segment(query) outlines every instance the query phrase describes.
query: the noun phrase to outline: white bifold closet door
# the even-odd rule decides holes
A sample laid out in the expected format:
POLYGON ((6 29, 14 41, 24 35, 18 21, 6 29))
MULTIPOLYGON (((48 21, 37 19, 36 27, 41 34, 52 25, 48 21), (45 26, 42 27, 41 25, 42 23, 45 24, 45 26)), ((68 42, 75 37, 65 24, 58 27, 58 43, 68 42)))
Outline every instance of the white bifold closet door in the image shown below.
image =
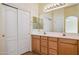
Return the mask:
POLYGON ((6 54, 10 55, 13 54, 11 55, 17 54, 21 54, 27 52, 31 50, 31 43, 30 30, 30 17, 29 13, 21 10, 17 9, 4 5, 2 5, 3 9, 2 11, 3 15, 3 21, 4 19, 3 23, 4 21, 4 26, 2 27, 4 27, 3 31, 4 29, 5 39, 4 37, 5 45, 5 49, 4 47, 5 53, 6 54))
POLYGON ((30 37, 30 33, 29 35, 30 31, 30 24, 29 20, 30 22, 29 18, 30 20, 29 15, 30 17, 29 13, 21 10, 18 10, 18 54, 20 54, 30 51, 30 46, 31 48, 30 43, 31 45, 30 37))
POLYGON ((3 5, 3 11, 4 15, 2 16, 4 16, 5 28, 5 43, 6 49, 5 50, 6 54, 17 54, 17 9, 3 5))

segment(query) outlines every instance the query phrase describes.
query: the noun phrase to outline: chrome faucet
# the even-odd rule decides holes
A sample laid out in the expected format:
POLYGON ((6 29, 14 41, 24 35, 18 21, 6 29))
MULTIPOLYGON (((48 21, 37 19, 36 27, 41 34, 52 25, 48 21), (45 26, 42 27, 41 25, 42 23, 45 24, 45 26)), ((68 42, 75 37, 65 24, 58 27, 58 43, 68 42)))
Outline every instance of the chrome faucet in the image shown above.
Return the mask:
POLYGON ((66 36, 65 32, 64 34, 63 32, 63 36, 66 36))
POLYGON ((46 34, 46 32, 43 33, 46 34))

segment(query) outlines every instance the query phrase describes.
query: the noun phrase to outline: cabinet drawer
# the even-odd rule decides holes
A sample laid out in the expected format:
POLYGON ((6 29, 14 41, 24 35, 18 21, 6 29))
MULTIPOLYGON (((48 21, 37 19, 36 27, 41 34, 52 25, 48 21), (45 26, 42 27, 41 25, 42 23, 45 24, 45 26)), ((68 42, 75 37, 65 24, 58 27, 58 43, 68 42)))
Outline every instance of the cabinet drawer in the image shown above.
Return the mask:
POLYGON ((51 55, 57 55, 57 50, 49 49, 48 54, 51 55))
POLYGON ((45 54, 46 56, 47 52, 47 47, 45 47, 41 46, 41 54, 45 54))
POLYGON ((59 39, 59 43, 60 42, 66 43, 77 44, 77 40, 71 39, 59 39))
POLYGON ((32 35, 32 38, 39 39, 40 39, 40 36, 36 35, 32 35))
POLYGON ((47 40, 42 40, 41 38, 41 46, 43 46, 47 47, 47 40))
POLYGON ((49 37, 48 36, 48 40, 52 41, 56 41, 57 43, 57 38, 49 37))
POLYGON ((48 44, 49 48, 56 49, 57 51, 57 42, 51 41, 49 39, 48 44))
POLYGON ((41 39, 43 39, 47 40, 47 37, 45 36, 41 36, 41 39))

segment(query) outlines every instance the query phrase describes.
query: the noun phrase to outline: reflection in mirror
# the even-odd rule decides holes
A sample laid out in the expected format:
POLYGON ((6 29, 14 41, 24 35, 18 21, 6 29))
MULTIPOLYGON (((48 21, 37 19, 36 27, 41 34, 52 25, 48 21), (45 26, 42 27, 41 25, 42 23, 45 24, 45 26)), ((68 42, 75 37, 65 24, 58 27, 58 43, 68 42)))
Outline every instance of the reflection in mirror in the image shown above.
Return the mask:
POLYGON ((43 18, 43 21, 44 25, 43 23, 44 28, 43 31, 46 32, 52 32, 53 27, 52 26, 52 18, 49 16, 45 15, 43 18))
POLYGON ((70 17, 66 17, 65 26, 65 32, 68 33, 78 33, 78 17, 74 16, 68 16, 70 17))
POLYGON ((32 21, 33 27, 32 25, 33 29, 38 29, 38 18, 37 17, 33 17, 32 21))
POLYGON ((33 16, 32 19, 32 32, 38 32, 42 30, 43 30, 43 20, 40 18, 33 16))
POLYGON ((43 20, 44 24, 43 27, 44 25, 44 31, 47 32, 64 32, 64 9, 62 8, 57 10, 56 10, 46 13, 45 14, 43 17, 44 22, 43 20))
POLYGON ((43 29, 43 20, 40 18, 34 16, 32 20, 33 28, 34 29, 43 29))

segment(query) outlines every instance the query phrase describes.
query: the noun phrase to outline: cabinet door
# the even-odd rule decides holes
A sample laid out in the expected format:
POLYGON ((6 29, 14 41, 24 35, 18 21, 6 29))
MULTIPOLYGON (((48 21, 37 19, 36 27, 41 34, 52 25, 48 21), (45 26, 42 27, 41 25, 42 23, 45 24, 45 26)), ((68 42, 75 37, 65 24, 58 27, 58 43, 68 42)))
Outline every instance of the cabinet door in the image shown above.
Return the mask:
POLYGON ((57 38, 53 38, 49 37, 48 40, 48 46, 49 48, 57 50, 57 38))
POLYGON ((41 39, 41 46, 47 47, 47 40, 43 39, 41 39))
POLYGON ((51 49, 50 48, 48 54, 51 55, 57 55, 57 50, 51 49))
POLYGON ((59 46, 59 54, 62 55, 76 55, 77 53, 77 45, 74 45, 66 43, 61 43, 60 41, 59 46))
POLYGON ((46 55, 48 54, 47 49, 47 47, 41 46, 41 54, 46 55))
POLYGON ((32 51, 38 53, 40 53, 40 39, 36 38, 32 38, 32 51))
POLYGON ((48 54, 52 55, 53 54, 57 55, 55 54, 57 54, 57 48, 58 50, 57 46, 57 42, 58 44, 57 39, 58 38, 48 37, 48 54))
POLYGON ((49 40, 48 43, 48 54, 51 54, 49 55, 54 54, 56 55, 57 53, 57 42, 56 42, 49 40))
POLYGON ((41 46, 47 47, 47 37, 43 36, 41 36, 41 46))
POLYGON ((3 9, 4 15, 3 14, 4 19, 5 27, 4 25, 5 29, 4 27, 5 33, 5 39, 6 47, 5 51, 6 49, 6 54, 17 54, 17 9, 13 8, 3 5, 4 11, 3 9))
POLYGON ((79 54, 79 39, 78 41, 78 56, 79 54))
POLYGON ((44 55, 48 54, 47 49, 48 45, 47 47, 47 37, 45 36, 41 36, 41 54, 46 54, 44 55))
POLYGON ((57 42, 51 41, 50 40, 48 45, 50 47, 48 48, 55 49, 57 50, 57 42))

